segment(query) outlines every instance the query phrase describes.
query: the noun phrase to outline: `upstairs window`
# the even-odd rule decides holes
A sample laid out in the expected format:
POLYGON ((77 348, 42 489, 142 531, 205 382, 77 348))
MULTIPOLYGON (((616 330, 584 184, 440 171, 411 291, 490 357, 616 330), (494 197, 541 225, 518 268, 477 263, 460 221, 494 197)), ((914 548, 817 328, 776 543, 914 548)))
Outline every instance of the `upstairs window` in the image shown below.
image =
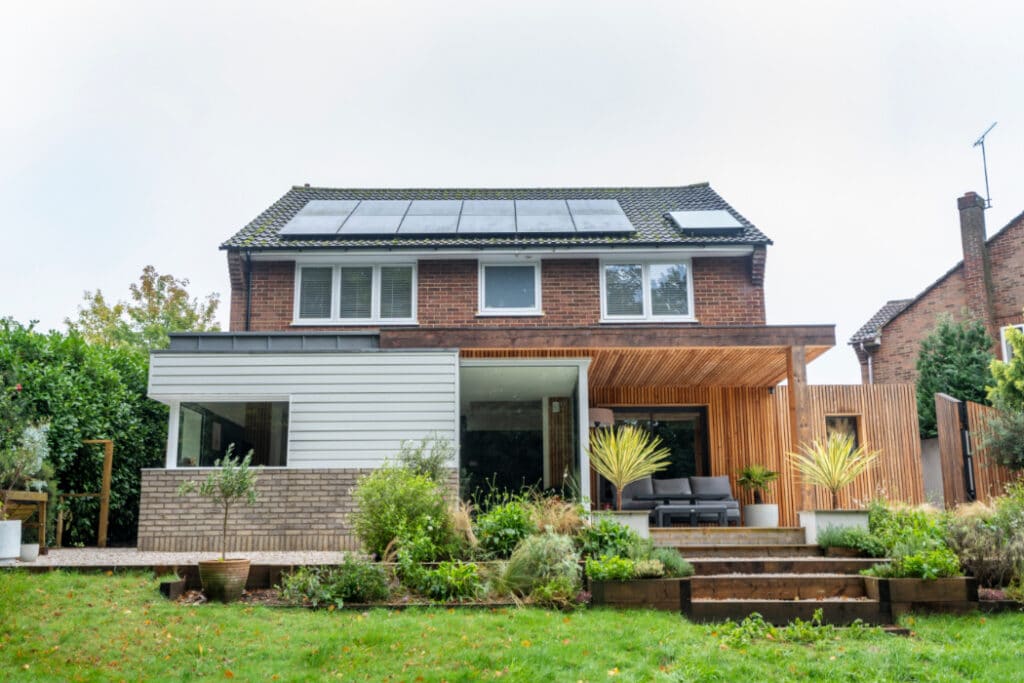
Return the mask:
POLYGON ((674 262, 637 262, 603 263, 601 272, 602 320, 611 321, 692 321, 692 277, 688 261, 674 262))
POLYGON ((415 267, 411 265, 361 265, 303 266, 298 267, 295 319, 296 324, 349 324, 390 322, 401 323, 415 323, 415 267))
POLYGON ((479 297, 479 310, 481 315, 541 315, 540 292, 540 264, 493 264, 481 263, 479 273, 480 288, 479 297))

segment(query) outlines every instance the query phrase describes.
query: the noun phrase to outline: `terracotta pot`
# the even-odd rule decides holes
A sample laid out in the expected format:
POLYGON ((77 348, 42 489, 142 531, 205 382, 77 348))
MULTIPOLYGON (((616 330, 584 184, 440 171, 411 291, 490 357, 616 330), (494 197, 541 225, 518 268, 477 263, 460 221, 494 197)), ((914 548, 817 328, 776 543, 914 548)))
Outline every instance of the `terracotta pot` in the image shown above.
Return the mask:
POLYGON ((205 595, 210 601, 231 602, 240 599, 248 577, 250 564, 249 559, 233 559, 221 560, 199 561, 199 573, 205 595))

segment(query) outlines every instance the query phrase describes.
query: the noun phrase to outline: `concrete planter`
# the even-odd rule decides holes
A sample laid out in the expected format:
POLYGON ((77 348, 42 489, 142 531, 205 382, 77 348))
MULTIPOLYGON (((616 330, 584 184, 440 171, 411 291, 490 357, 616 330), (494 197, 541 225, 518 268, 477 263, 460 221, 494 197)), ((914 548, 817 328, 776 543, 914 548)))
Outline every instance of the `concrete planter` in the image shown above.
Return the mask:
POLYGON ((591 581, 588 586, 592 596, 592 604, 596 606, 607 606, 621 608, 641 608, 680 612, 684 594, 689 602, 689 578, 663 578, 661 579, 637 579, 626 581, 591 581))
POLYGON ((20 560, 23 562, 35 562, 39 556, 40 547, 38 543, 28 543, 26 544, 21 544, 20 549, 20 560))
POLYGON ((774 528, 779 526, 779 510, 777 504, 749 504, 744 507, 744 526, 749 527, 774 528))
POLYGON ((602 517, 610 519, 621 526, 631 529, 637 533, 643 538, 649 538, 650 532, 649 511, 643 510, 630 510, 628 511, 600 511, 592 515, 592 521, 599 521, 602 517))
POLYGON ((205 595, 210 600, 228 603, 240 598, 245 587, 249 572, 250 561, 246 559, 231 559, 221 560, 199 561, 199 573, 205 595))
POLYGON ((818 533, 829 527, 843 527, 868 529, 868 512, 864 510, 812 510, 808 511, 798 511, 799 525, 805 529, 805 543, 810 544, 817 544, 818 533))
POLYGON ((22 524, 21 520, 5 520, 0 522, 0 562, 11 562, 19 557, 21 552, 21 542, 22 524))

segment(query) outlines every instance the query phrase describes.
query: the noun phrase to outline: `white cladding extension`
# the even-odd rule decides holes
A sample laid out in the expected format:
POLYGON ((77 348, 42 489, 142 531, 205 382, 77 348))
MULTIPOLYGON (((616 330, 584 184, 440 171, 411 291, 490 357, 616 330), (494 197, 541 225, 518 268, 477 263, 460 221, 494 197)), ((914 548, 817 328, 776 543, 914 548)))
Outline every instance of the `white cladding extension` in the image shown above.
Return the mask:
POLYGON ((175 432, 177 407, 181 402, 250 401, 290 400, 287 468, 358 468, 379 466, 386 458, 393 457, 404 440, 416 440, 435 432, 458 444, 458 353, 453 351, 404 351, 285 353, 156 353, 151 356, 148 396, 172 407, 171 431, 175 432))

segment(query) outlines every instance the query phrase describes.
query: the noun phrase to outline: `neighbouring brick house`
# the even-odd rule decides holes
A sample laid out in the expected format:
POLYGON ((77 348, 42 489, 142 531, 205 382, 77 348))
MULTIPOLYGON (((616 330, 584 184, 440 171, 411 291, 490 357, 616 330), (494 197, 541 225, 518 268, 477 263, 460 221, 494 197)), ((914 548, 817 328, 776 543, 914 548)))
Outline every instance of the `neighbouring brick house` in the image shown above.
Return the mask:
POLYGON ((917 430, 912 387, 808 387, 805 365, 835 345, 833 325, 766 325, 763 293, 768 238, 705 183, 681 187, 609 188, 364 190, 294 187, 224 244, 232 283, 229 333, 172 335, 170 349, 152 354, 149 395, 170 407, 166 468, 144 470, 138 546, 145 549, 212 549, 218 528, 206 503, 176 498, 177 483, 214 463, 231 443, 264 466, 260 505, 246 511, 233 542, 237 549, 348 548, 355 544, 346 521, 356 479, 395 454, 402 442, 437 433, 457 446, 451 482, 466 489, 490 480, 501 486, 575 487, 597 507, 607 502, 607 489, 588 467, 588 432, 595 422, 635 423, 657 433, 672 447, 672 466, 663 476, 735 475, 747 463, 763 464, 783 473, 768 499, 779 504, 783 523, 794 524, 797 509, 815 506, 818 494, 798 485, 784 453, 833 429, 849 429, 887 451, 883 463, 849 489, 849 499, 868 499, 880 486, 910 503, 922 501, 918 442, 902 433, 917 430), (912 429, 896 430, 901 419, 912 429))
POLYGON ((916 362, 922 340, 933 331, 940 316, 947 314, 958 320, 968 319, 980 321, 998 343, 997 354, 1001 359, 1006 354, 1002 331, 1008 326, 1021 325, 1024 305, 1024 214, 1020 214, 989 239, 986 234, 984 200, 971 191, 958 199, 963 259, 914 298, 889 301, 848 340, 861 364, 862 383, 916 383, 916 362))

